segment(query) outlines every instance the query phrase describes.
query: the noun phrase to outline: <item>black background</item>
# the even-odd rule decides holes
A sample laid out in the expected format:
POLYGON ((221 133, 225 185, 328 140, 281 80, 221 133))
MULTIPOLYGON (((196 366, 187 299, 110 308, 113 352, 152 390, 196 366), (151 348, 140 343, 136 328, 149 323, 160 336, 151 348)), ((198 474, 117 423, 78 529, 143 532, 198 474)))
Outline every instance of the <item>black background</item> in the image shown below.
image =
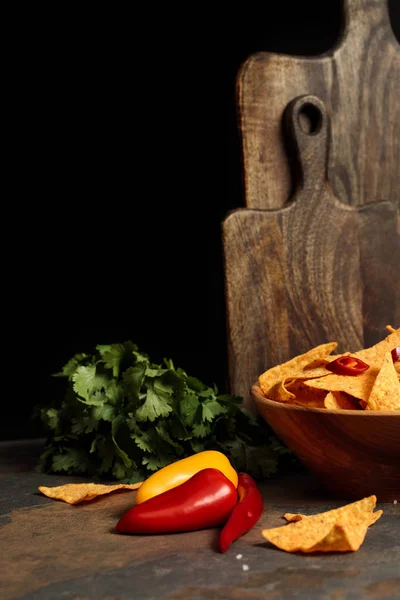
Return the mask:
MULTIPOLYGON (((251 53, 264 50, 314 56, 331 48, 340 32, 340 0, 292 2, 249 3, 219 15, 214 8, 196 4, 178 10, 168 7, 143 10, 101 9, 85 14, 67 9, 35 16, 35 26, 23 45, 14 89, 8 91, 16 110, 14 142, 19 164, 16 184, 22 197, 14 202, 12 219, 3 222, 4 235, 13 235, 4 269, 10 276, 10 308, 4 311, 4 329, 11 331, 11 342, 3 361, 2 380, 9 388, 3 397, 2 439, 40 436, 40 428, 31 421, 32 407, 39 402, 48 402, 59 390, 59 381, 50 377, 77 351, 90 351, 95 344, 132 339, 157 362, 168 356, 190 373, 225 390, 227 386, 225 313, 220 225, 228 211, 244 205, 240 140, 237 127, 235 80, 240 65, 251 53)), ((396 34, 400 38, 400 2, 391 0, 392 23, 396 34)))

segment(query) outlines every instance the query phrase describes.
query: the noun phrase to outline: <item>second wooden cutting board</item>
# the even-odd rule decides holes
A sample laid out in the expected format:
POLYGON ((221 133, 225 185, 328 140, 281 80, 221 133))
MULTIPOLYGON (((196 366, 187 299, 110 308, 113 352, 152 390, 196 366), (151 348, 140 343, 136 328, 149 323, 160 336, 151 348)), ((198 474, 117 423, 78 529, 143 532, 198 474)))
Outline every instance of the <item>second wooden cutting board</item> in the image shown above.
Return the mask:
POLYGON ((261 52, 248 58, 238 75, 238 103, 242 129, 246 192, 246 205, 250 208, 281 208, 291 194, 291 182, 281 127, 282 112, 292 99, 304 94, 314 94, 323 100, 332 118, 333 141, 328 168, 330 181, 337 197, 347 204, 360 205, 379 200, 397 200, 400 183, 400 46, 394 35, 390 21, 387 0, 341 0, 343 17, 343 30, 334 49, 320 57, 303 57, 261 52))
POLYGON ((355 208, 339 202, 333 194, 327 178, 327 167, 329 158, 330 120, 323 101, 314 96, 301 96, 290 103, 286 111, 285 120, 297 172, 297 191, 289 205, 277 210, 238 209, 228 216, 223 224, 223 235, 228 321, 229 371, 232 392, 248 397, 250 387, 264 370, 322 343, 336 340, 339 344, 338 351, 354 351, 378 341, 385 336, 385 324, 400 325, 400 273, 398 262, 400 242, 397 203, 386 201, 355 208))

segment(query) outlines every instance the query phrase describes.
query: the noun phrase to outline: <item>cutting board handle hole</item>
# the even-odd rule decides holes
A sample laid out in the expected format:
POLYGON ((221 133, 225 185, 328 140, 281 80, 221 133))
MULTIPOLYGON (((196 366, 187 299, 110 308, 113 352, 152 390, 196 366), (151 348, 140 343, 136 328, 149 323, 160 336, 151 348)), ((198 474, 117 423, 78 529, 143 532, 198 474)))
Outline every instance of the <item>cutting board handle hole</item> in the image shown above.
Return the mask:
POLYGON ((300 109, 297 116, 299 126, 302 132, 308 135, 317 135, 321 129, 322 125, 323 119, 322 113, 318 107, 311 103, 305 103, 300 109))

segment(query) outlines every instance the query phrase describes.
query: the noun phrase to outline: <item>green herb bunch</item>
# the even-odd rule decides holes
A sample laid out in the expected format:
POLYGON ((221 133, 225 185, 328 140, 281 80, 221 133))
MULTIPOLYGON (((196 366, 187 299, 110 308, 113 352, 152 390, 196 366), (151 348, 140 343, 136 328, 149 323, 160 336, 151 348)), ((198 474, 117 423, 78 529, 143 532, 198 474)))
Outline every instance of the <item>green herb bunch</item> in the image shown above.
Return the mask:
POLYGON ((279 464, 285 464, 293 459, 291 453, 283 447, 262 419, 256 419, 239 406, 242 400, 239 396, 219 395, 216 387, 209 387, 174 366, 171 360, 165 360, 163 365, 152 364, 147 355, 140 352, 134 343, 129 341, 120 344, 98 345, 94 354, 76 354, 56 376, 69 379, 66 394, 62 400, 55 400, 52 406, 40 408, 40 416, 49 434, 46 446, 37 469, 46 472, 63 472, 88 475, 96 479, 114 479, 132 482, 143 480, 153 472, 179 459, 207 449, 219 450, 227 455, 236 469, 248 472, 258 479, 270 476, 276 472, 279 464))

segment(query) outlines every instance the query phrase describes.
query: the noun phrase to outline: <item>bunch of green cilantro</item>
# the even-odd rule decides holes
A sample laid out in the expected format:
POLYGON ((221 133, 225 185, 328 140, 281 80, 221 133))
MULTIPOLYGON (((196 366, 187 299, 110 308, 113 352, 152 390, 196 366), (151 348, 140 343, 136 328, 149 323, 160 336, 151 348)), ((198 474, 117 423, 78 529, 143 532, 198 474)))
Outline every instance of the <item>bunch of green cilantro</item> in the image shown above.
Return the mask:
POLYGON ((278 467, 292 461, 292 454, 281 445, 263 420, 254 418, 238 405, 243 401, 238 396, 220 395, 215 387, 208 387, 195 378, 187 375, 182 369, 175 369, 171 360, 164 360, 164 365, 153 364, 147 355, 139 352, 136 345, 129 341, 120 344, 98 345, 93 355, 76 354, 56 376, 68 378, 65 398, 54 401, 53 406, 40 408, 40 416, 49 434, 46 446, 37 469, 46 472, 63 472, 88 475, 96 479, 114 479, 134 482, 145 479, 153 472, 176 460, 207 449, 216 449, 227 455, 236 469, 248 472, 257 478, 268 477, 275 473, 278 467))

